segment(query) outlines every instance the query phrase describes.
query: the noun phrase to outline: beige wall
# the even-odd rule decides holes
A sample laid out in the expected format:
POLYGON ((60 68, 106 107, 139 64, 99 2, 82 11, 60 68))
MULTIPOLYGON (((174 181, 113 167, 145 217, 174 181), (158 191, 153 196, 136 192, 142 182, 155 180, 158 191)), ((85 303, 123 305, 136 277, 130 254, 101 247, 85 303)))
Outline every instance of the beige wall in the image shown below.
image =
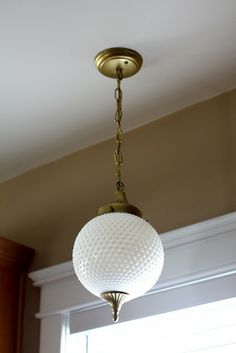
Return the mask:
MULTIPOLYGON (((160 233, 236 210, 236 89, 230 92, 191 107, 125 134, 124 154, 125 162, 124 173, 128 200, 142 210, 145 217, 158 229, 160 233)), ((95 216, 98 207, 113 200, 113 153, 114 143, 112 139, 17 177, 0 185, 0 235, 35 248, 37 252, 32 268, 35 269, 70 260, 73 242, 78 231, 89 219, 95 216)), ((33 300, 28 291, 27 319, 33 315, 32 305, 28 304, 33 300)), ((24 352, 30 352, 32 341, 28 336, 24 352)), ((26 323, 31 325, 31 320, 26 323)))
MULTIPOLYGON (((235 210, 236 204, 236 89, 230 92, 191 107, 125 134, 124 153, 125 162, 124 173, 128 200, 142 209, 146 218, 161 232, 176 228, 235 210)), ((71 250, 74 239, 79 230, 91 217, 95 216, 98 207, 113 200, 113 140, 109 140, 24 174, 0 185, 0 234, 36 249, 37 253, 33 266, 34 269, 66 261, 71 258, 71 250)))

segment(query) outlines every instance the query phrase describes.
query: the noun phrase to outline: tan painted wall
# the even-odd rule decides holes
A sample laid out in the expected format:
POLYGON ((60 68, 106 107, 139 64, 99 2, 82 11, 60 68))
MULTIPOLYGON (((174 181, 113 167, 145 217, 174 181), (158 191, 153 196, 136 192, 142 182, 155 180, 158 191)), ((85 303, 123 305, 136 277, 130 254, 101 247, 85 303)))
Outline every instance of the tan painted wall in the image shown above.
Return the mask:
MULTIPOLYGON (((236 89, 222 95, 191 107, 125 134, 124 155, 125 160, 124 173, 128 200, 142 210, 146 218, 158 229, 160 233, 236 210, 236 89)), ((35 269, 70 260, 73 241, 80 228, 91 218, 95 216, 98 207, 113 200, 113 156, 114 140, 109 140, 27 173, 0 185, 0 235, 35 248, 37 252, 32 268, 35 269)), ((27 300, 26 332, 32 332, 33 313, 32 304, 37 302, 37 293, 28 291, 27 300)), ((30 352, 37 339, 28 335, 24 353, 30 352)))
MULTIPOLYGON (((236 203, 236 90, 230 92, 191 107, 125 134, 124 153, 125 162, 124 171, 128 200, 141 208, 146 218, 161 232, 176 228, 235 210, 236 203)), ((95 216, 98 206, 108 203, 113 199, 113 156, 114 140, 107 141, 34 170, 0 185, 0 234, 37 249, 37 255, 33 265, 34 269, 69 260, 74 239, 78 231, 91 217, 95 216)))

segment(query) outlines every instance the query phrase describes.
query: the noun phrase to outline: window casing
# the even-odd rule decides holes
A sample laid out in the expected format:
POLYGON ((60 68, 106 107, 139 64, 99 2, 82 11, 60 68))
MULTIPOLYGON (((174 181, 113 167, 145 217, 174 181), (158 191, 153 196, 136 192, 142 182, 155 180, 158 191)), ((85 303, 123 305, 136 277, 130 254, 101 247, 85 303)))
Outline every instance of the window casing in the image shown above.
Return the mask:
POLYGON ((154 353, 158 352, 167 353, 191 353, 195 352, 208 353, 235 353, 236 349, 236 297, 212 303, 183 309, 136 320, 128 321, 120 324, 107 326, 100 328, 78 333, 68 335, 66 349, 66 353, 119 353, 121 352, 126 353, 130 352, 141 353, 145 352, 154 353))
MULTIPOLYGON (((159 281, 149 293, 124 305, 120 315, 120 322, 133 320, 217 301, 234 297, 236 292, 236 212, 219 217, 190 226, 166 233, 161 235, 165 251, 165 264, 163 272, 159 281)), ((75 333, 109 325, 111 324, 111 317, 110 310, 104 302, 87 292, 78 281, 74 274, 71 262, 34 272, 30 276, 36 285, 41 287, 41 299, 40 312, 36 315, 41 321, 40 353, 65 353, 65 343, 68 333, 75 333)))

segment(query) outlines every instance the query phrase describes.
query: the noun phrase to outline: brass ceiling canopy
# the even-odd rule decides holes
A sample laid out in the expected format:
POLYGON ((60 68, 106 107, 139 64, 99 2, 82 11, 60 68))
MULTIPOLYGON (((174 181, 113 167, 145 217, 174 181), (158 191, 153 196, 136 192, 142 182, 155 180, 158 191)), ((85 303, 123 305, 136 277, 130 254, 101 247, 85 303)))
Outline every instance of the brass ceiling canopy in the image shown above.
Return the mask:
POLYGON ((142 56, 137 52, 131 49, 118 47, 106 49, 98 53, 95 58, 95 63, 99 71, 104 75, 111 78, 117 78, 117 68, 121 69, 123 78, 126 78, 135 75, 140 69, 142 65, 143 61, 142 56))

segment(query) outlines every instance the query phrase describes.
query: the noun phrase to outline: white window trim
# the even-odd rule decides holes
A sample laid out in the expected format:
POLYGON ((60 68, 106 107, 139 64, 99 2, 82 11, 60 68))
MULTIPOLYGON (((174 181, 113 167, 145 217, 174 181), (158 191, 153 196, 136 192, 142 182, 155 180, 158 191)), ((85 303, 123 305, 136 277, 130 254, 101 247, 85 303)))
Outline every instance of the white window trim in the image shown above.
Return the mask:
MULTIPOLYGON (((229 214, 169 232, 161 234, 165 252, 165 263, 163 273, 160 279, 153 289, 146 295, 129 303, 122 314, 124 320, 146 316, 190 306, 202 304, 235 296, 236 286, 236 211, 229 214)), ((94 327, 101 324, 107 324, 105 319, 101 321, 101 313, 105 317, 108 311, 105 303, 85 290, 75 276, 71 262, 68 262, 30 273, 30 277, 33 281, 35 286, 41 287, 41 294, 40 311, 36 316, 41 320, 40 353, 62 353, 64 339, 70 320, 73 331, 87 328, 93 322, 94 327), (84 321, 88 322, 80 327, 84 321), (97 319, 100 323, 96 324, 97 319)))

